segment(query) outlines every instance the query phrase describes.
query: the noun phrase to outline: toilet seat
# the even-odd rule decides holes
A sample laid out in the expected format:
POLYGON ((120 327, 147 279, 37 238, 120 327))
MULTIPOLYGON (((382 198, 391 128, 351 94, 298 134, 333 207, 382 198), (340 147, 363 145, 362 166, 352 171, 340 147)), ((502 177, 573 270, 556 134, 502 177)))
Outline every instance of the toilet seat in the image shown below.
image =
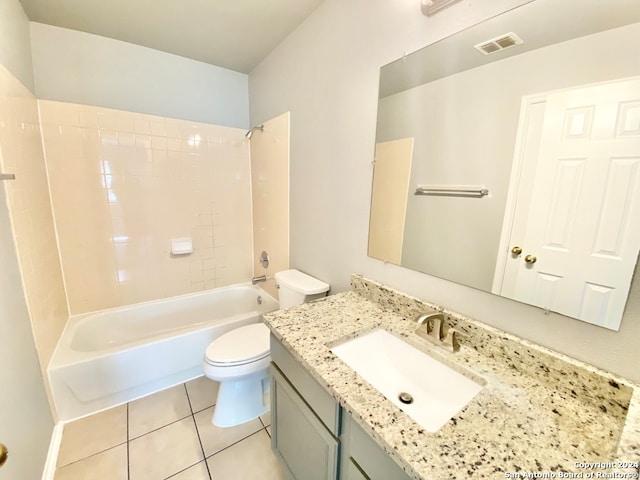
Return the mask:
POLYGON ((264 359, 270 355, 270 351, 269 336, 270 332, 267 326, 262 323, 258 323, 245 326, 235 329, 221 336, 215 340, 207 347, 204 358, 205 362, 211 366, 228 367, 244 365, 264 359))

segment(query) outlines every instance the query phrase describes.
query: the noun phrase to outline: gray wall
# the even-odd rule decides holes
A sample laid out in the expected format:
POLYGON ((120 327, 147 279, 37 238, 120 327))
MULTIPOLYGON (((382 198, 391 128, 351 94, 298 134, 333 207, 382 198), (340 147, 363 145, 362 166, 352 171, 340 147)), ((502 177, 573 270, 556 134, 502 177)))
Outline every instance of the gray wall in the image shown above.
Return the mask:
MULTIPOLYGON (((45 464, 54 423, 51 413, 38 360, 28 311, 26 306, 6 200, 5 184, 0 184, 0 332, 0 361, 3 366, 0 373, 0 384, 3 392, 0 396, 0 441, 6 444, 10 452, 10 458, 0 472, 0 479, 40 478, 45 464)), ((29 41, 29 24, 18 0, 0 0, 0 63, 27 87, 33 90, 29 41)), ((5 89, 0 88, 0 95, 6 95, 5 89)), ((3 106, 10 103, 1 98, 3 106)), ((2 148, 0 143, 0 157, 2 148)))
POLYGON ((32 92, 34 92, 34 84, 32 68, 31 51, 29 31, 29 21, 18 0, 0 0, 0 64, 4 65, 18 80, 32 92))
POLYGON ((432 301, 533 341, 640 382, 640 351, 635 344, 640 335, 640 288, 635 281, 619 333, 553 314, 546 315, 538 309, 367 257, 368 220, 375 134, 379 67, 393 60, 479 21, 524 2, 520 0, 464 1, 428 19, 420 13, 419 2, 326 0, 311 16, 249 75, 251 122, 258 123, 285 111, 291 111, 291 267, 300 269, 331 283, 333 292, 348 290, 350 273, 359 273, 421 298, 432 301))
POLYGON ((42 99, 85 104, 240 128, 249 128, 248 88, 248 75, 133 44, 67 29, 31 22, 31 36, 36 97, 42 99))

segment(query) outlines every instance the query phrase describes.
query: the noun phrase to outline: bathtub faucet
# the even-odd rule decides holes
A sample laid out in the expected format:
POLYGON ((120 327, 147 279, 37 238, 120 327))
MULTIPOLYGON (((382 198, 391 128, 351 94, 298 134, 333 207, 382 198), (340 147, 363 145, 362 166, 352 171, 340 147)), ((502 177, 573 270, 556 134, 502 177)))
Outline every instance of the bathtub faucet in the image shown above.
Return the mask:
POLYGON ((251 283, 252 281, 252 285, 255 285, 260 282, 264 282, 267 280, 267 276, 265 275, 260 275, 262 276, 257 276, 252 278, 251 283))

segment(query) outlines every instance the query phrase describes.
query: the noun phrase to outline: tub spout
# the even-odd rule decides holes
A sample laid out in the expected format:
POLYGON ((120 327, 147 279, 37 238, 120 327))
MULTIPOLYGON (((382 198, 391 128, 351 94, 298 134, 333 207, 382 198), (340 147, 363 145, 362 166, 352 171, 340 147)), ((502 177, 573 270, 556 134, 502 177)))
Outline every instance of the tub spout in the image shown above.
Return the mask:
POLYGON ((260 282, 265 282, 267 279, 266 275, 262 275, 260 276, 256 276, 251 279, 252 285, 255 285, 260 282))

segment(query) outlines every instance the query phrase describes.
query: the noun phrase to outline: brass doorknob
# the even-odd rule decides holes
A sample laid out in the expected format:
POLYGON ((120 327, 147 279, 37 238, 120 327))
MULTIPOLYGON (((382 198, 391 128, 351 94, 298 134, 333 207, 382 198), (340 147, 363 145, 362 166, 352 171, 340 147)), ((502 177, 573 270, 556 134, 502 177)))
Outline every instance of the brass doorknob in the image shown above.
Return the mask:
POLYGON ((522 252, 522 248, 518 246, 514 246, 511 250, 511 253, 515 255, 520 255, 522 252))
POLYGON ((524 261, 528 264, 534 264, 537 260, 537 258, 533 255, 527 255, 526 257, 525 255, 524 261))
POLYGON ((8 458, 8 451, 7 447, 3 444, 0 443, 0 467, 2 467, 6 462, 8 458))

